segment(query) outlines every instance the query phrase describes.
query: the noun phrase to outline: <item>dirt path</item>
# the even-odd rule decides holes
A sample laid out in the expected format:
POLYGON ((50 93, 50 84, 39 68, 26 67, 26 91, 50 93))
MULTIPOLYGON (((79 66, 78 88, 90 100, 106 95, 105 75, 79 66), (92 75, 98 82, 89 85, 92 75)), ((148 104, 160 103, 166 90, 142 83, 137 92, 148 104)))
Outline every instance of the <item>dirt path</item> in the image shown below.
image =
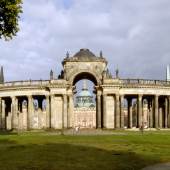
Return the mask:
POLYGON ((146 167, 141 170, 170 170, 170 163, 165 163, 163 164, 159 164, 147 167, 146 167))

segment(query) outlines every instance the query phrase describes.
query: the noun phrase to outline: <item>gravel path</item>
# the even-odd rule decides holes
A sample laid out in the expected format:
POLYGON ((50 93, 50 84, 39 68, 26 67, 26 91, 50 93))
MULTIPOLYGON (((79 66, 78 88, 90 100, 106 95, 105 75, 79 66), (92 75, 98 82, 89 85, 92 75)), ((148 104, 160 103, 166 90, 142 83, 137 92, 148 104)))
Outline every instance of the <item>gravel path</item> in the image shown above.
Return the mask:
POLYGON ((170 170, 170 163, 165 163, 163 164, 159 164, 147 167, 146 167, 141 170, 170 170))

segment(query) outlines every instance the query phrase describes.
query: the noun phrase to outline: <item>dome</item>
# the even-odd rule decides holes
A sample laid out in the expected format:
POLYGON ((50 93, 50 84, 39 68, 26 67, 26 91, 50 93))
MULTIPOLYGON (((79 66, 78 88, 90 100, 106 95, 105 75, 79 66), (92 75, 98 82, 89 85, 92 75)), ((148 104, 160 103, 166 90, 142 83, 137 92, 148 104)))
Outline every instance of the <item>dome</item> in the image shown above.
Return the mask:
POLYGON ((96 56, 88 49, 80 49, 80 51, 76 53, 73 57, 73 58, 77 58, 78 60, 85 61, 92 61, 96 60, 96 56))
POLYGON ((87 108, 91 107, 95 107, 95 103, 93 101, 93 96, 89 91, 87 87, 86 81, 84 79, 83 83, 83 87, 81 91, 76 97, 76 101, 75 106, 78 107, 89 107, 87 108))
POLYGON ((82 91, 77 95, 80 97, 91 97, 93 95, 88 91, 84 90, 82 91))

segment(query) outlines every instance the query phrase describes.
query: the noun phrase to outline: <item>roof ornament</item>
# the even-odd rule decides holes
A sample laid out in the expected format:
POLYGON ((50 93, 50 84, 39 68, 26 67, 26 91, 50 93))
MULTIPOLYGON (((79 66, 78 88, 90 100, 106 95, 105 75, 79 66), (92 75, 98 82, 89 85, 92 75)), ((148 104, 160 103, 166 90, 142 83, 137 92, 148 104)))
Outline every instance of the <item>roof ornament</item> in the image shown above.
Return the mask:
POLYGON ((3 83, 4 83, 4 77, 3 66, 1 66, 0 75, 0 84, 3 83))
POLYGON ((100 58, 103 58, 103 53, 104 52, 100 51, 100 58))
POLYGON ((54 74, 52 69, 50 72, 50 80, 53 80, 54 78, 54 74))
POLYGON ((66 57, 67 58, 69 58, 69 52, 67 50, 66 57))
POLYGON ((119 76, 119 69, 117 68, 115 72, 116 72, 116 77, 118 80, 119 76))

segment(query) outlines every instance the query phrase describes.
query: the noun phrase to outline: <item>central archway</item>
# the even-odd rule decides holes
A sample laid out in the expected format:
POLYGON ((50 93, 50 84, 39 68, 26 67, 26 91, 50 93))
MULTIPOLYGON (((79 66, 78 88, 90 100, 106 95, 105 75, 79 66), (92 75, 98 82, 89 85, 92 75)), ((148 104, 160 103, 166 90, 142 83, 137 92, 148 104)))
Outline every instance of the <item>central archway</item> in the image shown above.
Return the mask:
POLYGON ((86 72, 77 73, 73 80, 73 86, 74 86, 76 90, 74 90, 74 127, 85 128, 96 128, 96 91, 97 81, 94 75, 90 73, 86 72))
POLYGON ((96 87, 99 83, 99 81, 94 74, 95 73, 85 72, 78 72, 80 73, 76 73, 73 77, 72 84, 73 86, 79 81, 83 79, 87 79, 93 82, 95 85, 96 87))

